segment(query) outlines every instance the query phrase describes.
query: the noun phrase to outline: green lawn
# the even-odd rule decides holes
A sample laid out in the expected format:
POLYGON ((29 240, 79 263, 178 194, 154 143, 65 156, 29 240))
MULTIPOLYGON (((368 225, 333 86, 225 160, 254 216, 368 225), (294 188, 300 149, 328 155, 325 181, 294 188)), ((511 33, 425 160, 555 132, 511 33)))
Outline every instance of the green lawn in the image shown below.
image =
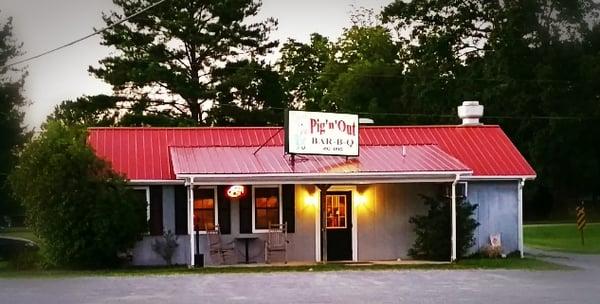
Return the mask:
POLYGON ((485 259, 465 259, 453 264, 391 265, 365 265, 323 264, 300 266, 271 266, 239 267, 210 267, 195 269, 191 269, 181 266, 168 268, 164 267, 142 267, 91 271, 87 270, 40 270, 16 271, 8 269, 0 262, 0 278, 38 277, 45 278, 91 276, 129 276, 152 275, 190 275, 236 273, 258 273, 281 272, 300 272, 313 271, 317 272, 330 271, 356 271, 375 270, 382 271, 405 270, 455 270, 478 269, 505 269, 538 271, 557 270, 567 270, 571 268, 531 258, 485 259))
POLYGON ((574 224, 556 224, 524 225, 524 241, 527 246, 547 250, 591 254, 600 254, 600 223, 588 223, 584 230, 585 241, 585 245, 582 245, 579 231, 574 224))

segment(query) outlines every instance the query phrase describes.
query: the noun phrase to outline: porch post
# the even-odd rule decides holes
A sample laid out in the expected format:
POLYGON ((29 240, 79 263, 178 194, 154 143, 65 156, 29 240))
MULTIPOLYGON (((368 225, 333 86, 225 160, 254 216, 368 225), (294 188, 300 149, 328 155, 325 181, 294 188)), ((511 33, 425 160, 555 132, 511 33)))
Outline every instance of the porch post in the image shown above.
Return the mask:
POLYGON ((332 186, 330 185, 326 185, 320 184, 322 185, 316 185, 320 191, 320 215, 321 245, 321 261, 325 264, 327 261, 327 246, 326 213, 326 194, 327 190, 332 186))
POLYGON ((458 182, 459 176, 457 175, 453 183, 452 184, 452 189, 451 212, 451 254, 450 261, 453 262, 457 259, 457 248, 456 229, 457 231, 456 224, 456 186, 458 182))
POLYGON ((523 234, 523 189, 525 181, 525 179, 523 179, 519 181, 518 190, 518 248, 520 253, 520 257, 523 258, 524 257, 523 234))
POLYGON ((193 232, 194 234, 193 211, 193 203, 194 199, 193 190, 194 186, 193 185, 193 177, 190 177, 188 184, 188 203, 187 207, 188 211, 188 231, 190 250, 189 249, 190 255, 189 267, 195 267, 194 254, 194 250, 195 246, 194 242, 194 237, 193 232))

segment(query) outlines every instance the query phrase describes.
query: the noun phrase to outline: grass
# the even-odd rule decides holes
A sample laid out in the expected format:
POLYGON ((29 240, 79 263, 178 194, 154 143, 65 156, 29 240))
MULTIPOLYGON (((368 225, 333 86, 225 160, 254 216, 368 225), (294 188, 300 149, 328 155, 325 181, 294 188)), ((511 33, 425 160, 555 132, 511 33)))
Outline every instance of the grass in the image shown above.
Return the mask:
MULTIPOLYGON (((380 264, 364 265, 339 264, 335 263, 298 266, 277 266, 231 267, 210 267, 195 269, 189 269, 183 266, 173 267, 133 267, 99 270, 67 270, 61 269, 16 271, 9 268, 7 262, 0 261, 0 278, 25 278, 29 277, 44 278, 93 276, 133 276, 156 275, 192 275, 234 273, 260 273, 283 272, 302 272, 313 271, 317 272, 336 271, 362 271, 366 270, 385 271, 416 270, 459 270, 492 269, 527 270, 535 271, 556 270, 564 270, 570 268, 532 258, 487 259, 483 258, 467 258, 452 264, 411 264, 389 265, 380 264)), ((28 230, 24 228, 11 228, 1 231, 0 235, 23 238, 37 242, 37 238, 28 230)), ((529 228, 539 227, 536 225, 525 227, 526 239, 529 228)), ((600 224, 595 228, 600 229, 600 224)))
POLYGON ((26 228, 22 227, 17 227, 19 228, 8 228, 0 231, 0 236, 4 236, 21 238, 26 239, 32 241, 39 244, 39 240, 32 232, 26 228))
POLYGON ((585 241, 585 245, 581 244, 580 232, 574 224, 558 224, 524 225, 524 240, 526 245, 532 247, 546 250, 588 254, 600 254, 600 223, 588 223, 584 230, 585 241))
POLYGON ((356 271, 363 271, 367 270, 382 271, 417 270, 450 270, 495 269, 528 270, 534 271, 557 270, 565 270, 570 268, 532 258, 486 259, 477 259, 465 259, 453 264, 428 264, 380 265, 382 264, 361 266, 342 264, 323 264, 299 266, 266 266, 244 267, 210 267, 195 269, 189 269, 183 266, 173 267, 142 267, 101 270, 40 270, 18 271, 10 270, 2 267, 2 262, 0 262, 0 278, 25 278, 29 277, 40 278, 72 277, 89 276, 117 276, 172 275, 192 275, 238 273, 263 273, 286 272, 299 272, 356 271))

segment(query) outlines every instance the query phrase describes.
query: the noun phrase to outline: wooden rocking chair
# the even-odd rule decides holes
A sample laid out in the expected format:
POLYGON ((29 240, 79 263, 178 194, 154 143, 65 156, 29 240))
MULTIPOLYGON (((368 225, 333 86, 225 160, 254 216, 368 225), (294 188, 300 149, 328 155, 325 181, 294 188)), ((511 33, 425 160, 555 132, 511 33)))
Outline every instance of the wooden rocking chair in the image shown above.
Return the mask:
POLYGON ((284 256, 284 263, 287 264, 287 245, 289 242, 287 238, 287 223, 281 224, 269 224, 267 239, 265 242, 265 261, 268 265, 271 260, 271 256, 273 252, 283 252, 284 256))
POLYGON ((216 255, 219 259, 219 264, 225 264, 226 258, 234 253, 234 249, 233 242, 228 243, 224 244, 222 240, 218 225, 215 225, 214 229, 208 229, 208 226, 205 226, 206 235, 208 244, 208 251, 212 262, 214 255, 216 255))

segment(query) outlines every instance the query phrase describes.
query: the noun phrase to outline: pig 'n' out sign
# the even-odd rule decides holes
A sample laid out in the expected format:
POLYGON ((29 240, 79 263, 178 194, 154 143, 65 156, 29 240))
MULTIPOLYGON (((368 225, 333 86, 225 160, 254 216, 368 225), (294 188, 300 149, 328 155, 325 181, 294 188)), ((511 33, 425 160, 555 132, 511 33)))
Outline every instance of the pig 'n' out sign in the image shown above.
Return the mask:
POLYGON ((287 111, 285 117, 285 152, 291 154, 315 154, 326 155, 359 156, 359 137, 358 133, 359 123, 359 115, 318 112, 296 111, 287 111))

